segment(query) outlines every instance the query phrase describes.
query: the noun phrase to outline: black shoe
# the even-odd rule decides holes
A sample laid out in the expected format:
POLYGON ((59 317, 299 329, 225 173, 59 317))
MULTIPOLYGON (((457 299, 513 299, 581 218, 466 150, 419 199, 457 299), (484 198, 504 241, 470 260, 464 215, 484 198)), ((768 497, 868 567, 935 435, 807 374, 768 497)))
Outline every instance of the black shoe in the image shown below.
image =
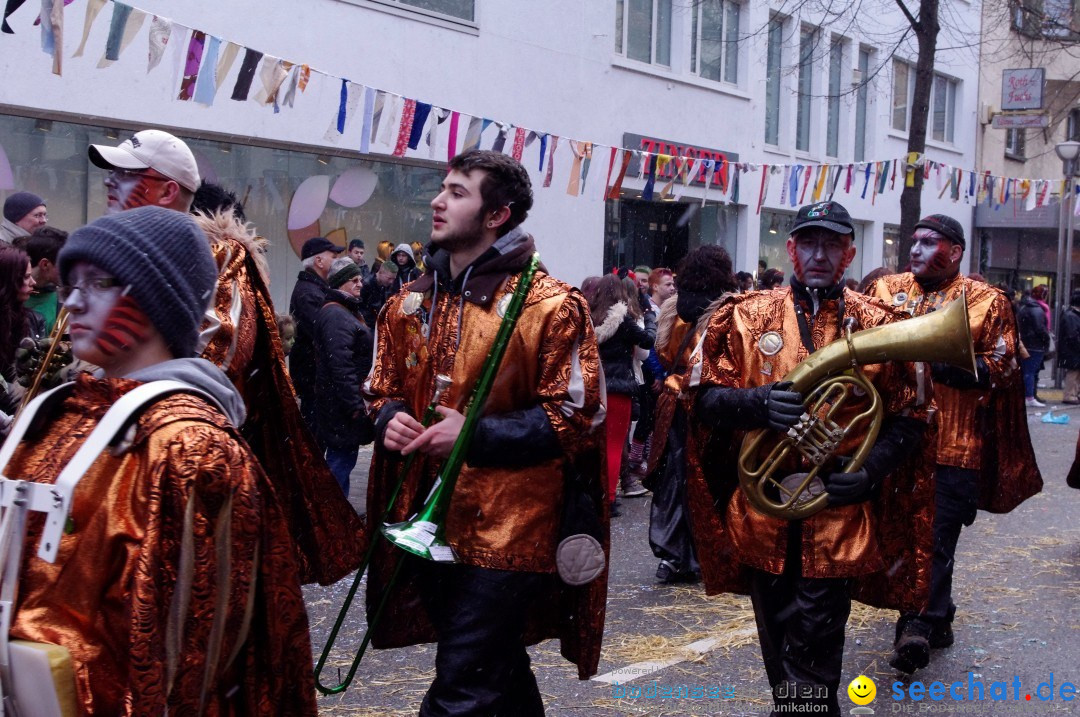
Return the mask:
POLYGON ((911 674, 929 664, 930 652, 929 636, 931 631, 930 625, 921 619, 908 617, 901 617, 898 627, 898 637, 895 644, 894 653, 889 662, 890 666, 907 674, 911 674))
POLYGON ((929 646, 933 649, 940 649, 952 646, 955 642, 955 638, 951 621, 946 620, 935 623, 928 639, 929 646))
POLYGON ((619 501, 615 500, 610 503, 610 511, 609 516, 613 518, 621 516, 619 501))

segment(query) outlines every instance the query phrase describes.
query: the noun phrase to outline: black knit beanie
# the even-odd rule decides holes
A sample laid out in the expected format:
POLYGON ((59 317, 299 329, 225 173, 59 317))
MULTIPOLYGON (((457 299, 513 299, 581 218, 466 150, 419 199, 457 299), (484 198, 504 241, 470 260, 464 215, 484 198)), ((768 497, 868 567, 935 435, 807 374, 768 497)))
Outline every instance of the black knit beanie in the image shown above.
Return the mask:
POLYGON ((331 288, 338 289, 348 281, 354 277, 362 275, 362 271, 359 266, 350 260, 345 264, 341 268, 328 277, 327 282, 331 288))
POLYGON ((84 261, 107 272, 129 287, 130 294, 163 337, 176 359, 193 356, 204 314, 209 305, 217 279, 217 268, 206 237, 188 214, 160 207, 143 207, 102 217, 72 233, 59 253, 58 264, 62 282, 68 283, 69 274, 77 262, 84 261))
POLYGON ((914 228, 927 228, 940 234, 966 250, 966 241, 962 225, 956 220, 946 215, 940 214, 933 214, 919 220, 914 226, 914 228))

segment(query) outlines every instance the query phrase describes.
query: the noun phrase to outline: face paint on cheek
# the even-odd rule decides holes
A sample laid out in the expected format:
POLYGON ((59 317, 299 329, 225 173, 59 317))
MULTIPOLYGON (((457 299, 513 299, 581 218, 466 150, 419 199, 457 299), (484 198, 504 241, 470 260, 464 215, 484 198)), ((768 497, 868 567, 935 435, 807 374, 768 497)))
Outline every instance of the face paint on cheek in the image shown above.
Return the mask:
POLYGON ((129 191, 126 197, 120 196, 121 206, 124 210, 152 205, 156 203, 156 192, 153 185, 161 184, 155 180, 141 175, 129 191))
POLYGON ((150 320, 141 310, 133 298, 125 295, 119 298, 106 319, 104 327, 98 333, 95 339, 95 345, 105 355, 111 357, 123 352, 129 351, 148 337, 151 324, 150 320))
POLYGON ((950 246, 944 241, 939 241, 938 246, 927 262, 928 268, 935 272, 942 272, 949 268, 951 261, 949 254, 950 246))

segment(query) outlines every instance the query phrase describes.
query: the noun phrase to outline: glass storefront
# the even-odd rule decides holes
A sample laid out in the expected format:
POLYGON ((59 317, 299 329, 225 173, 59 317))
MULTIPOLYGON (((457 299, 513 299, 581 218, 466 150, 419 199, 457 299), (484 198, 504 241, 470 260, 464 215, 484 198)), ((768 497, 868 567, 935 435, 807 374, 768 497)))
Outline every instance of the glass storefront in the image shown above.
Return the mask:
POLYGON ((649 201, 626 198, 606 201, 604 260, 604 272, 616 266, 631 267, 644 264, 653 268, 666 267, 674 269, 686 254, 702 245, 718 245, 726 249, 735 261, 738 208, 732 205, 707 202, 703 208, 700 201, 649 201))
MULTIPOLYGON (((384 240, 395 244, 428 241, 430 230, 430 199, 435 196, 446 170, 400 163, 370 161, 288 149, 248 145, 182 136, 194 153, 203 178, 234 191, 244 204, 247 217, 270 242, 271 289, 276 306, 288 307, 289 293, 300 263, 296 249, 308 236, 328 235, 341 246, 354 237, 364 240, 369 263, 375 258, 377 245, 384 240)), ((50 225, 70 231, 105 213, 104 172, 90 164, 86 148, 93 143, 117 145, 132 132, 56 121, 0 115, 0 202, 15 191, 31 191, 47 199, 50 225)))

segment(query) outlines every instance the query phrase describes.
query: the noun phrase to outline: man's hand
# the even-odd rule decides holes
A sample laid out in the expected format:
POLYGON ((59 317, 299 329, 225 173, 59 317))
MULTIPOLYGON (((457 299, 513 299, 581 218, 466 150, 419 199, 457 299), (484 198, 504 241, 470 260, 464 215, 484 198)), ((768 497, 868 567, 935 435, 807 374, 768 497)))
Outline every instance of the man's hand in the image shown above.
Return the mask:
POLYGON ((790 390, 792 383, 788 382, 773 383, 768 393, 766 399, 769 426, 774 430, 786 432, 788 428, 797 424, 805 411, 803 403, 803 397, 800 393, 790 390))
POLYGON ((419 421, 404 411, 398 411, 386 425, 383 441, 384 448, 394 451, 401 451, 411 442, 423 433, 424 427, 419 421))
POLYGON ((872 497, 874 483, 864 468, 850 473, 833 473, 824 481, 829 495, 828 503, 830 507, 849 505, 867 500, 872 497))
POLYGON ((456 410, 440 406, 435 409, 442 419, 429 427, 400 450, 403 455, 407 455, 415 451, 442 458, 448 457, 460 433, 464 422, 464 415, 456 410))

